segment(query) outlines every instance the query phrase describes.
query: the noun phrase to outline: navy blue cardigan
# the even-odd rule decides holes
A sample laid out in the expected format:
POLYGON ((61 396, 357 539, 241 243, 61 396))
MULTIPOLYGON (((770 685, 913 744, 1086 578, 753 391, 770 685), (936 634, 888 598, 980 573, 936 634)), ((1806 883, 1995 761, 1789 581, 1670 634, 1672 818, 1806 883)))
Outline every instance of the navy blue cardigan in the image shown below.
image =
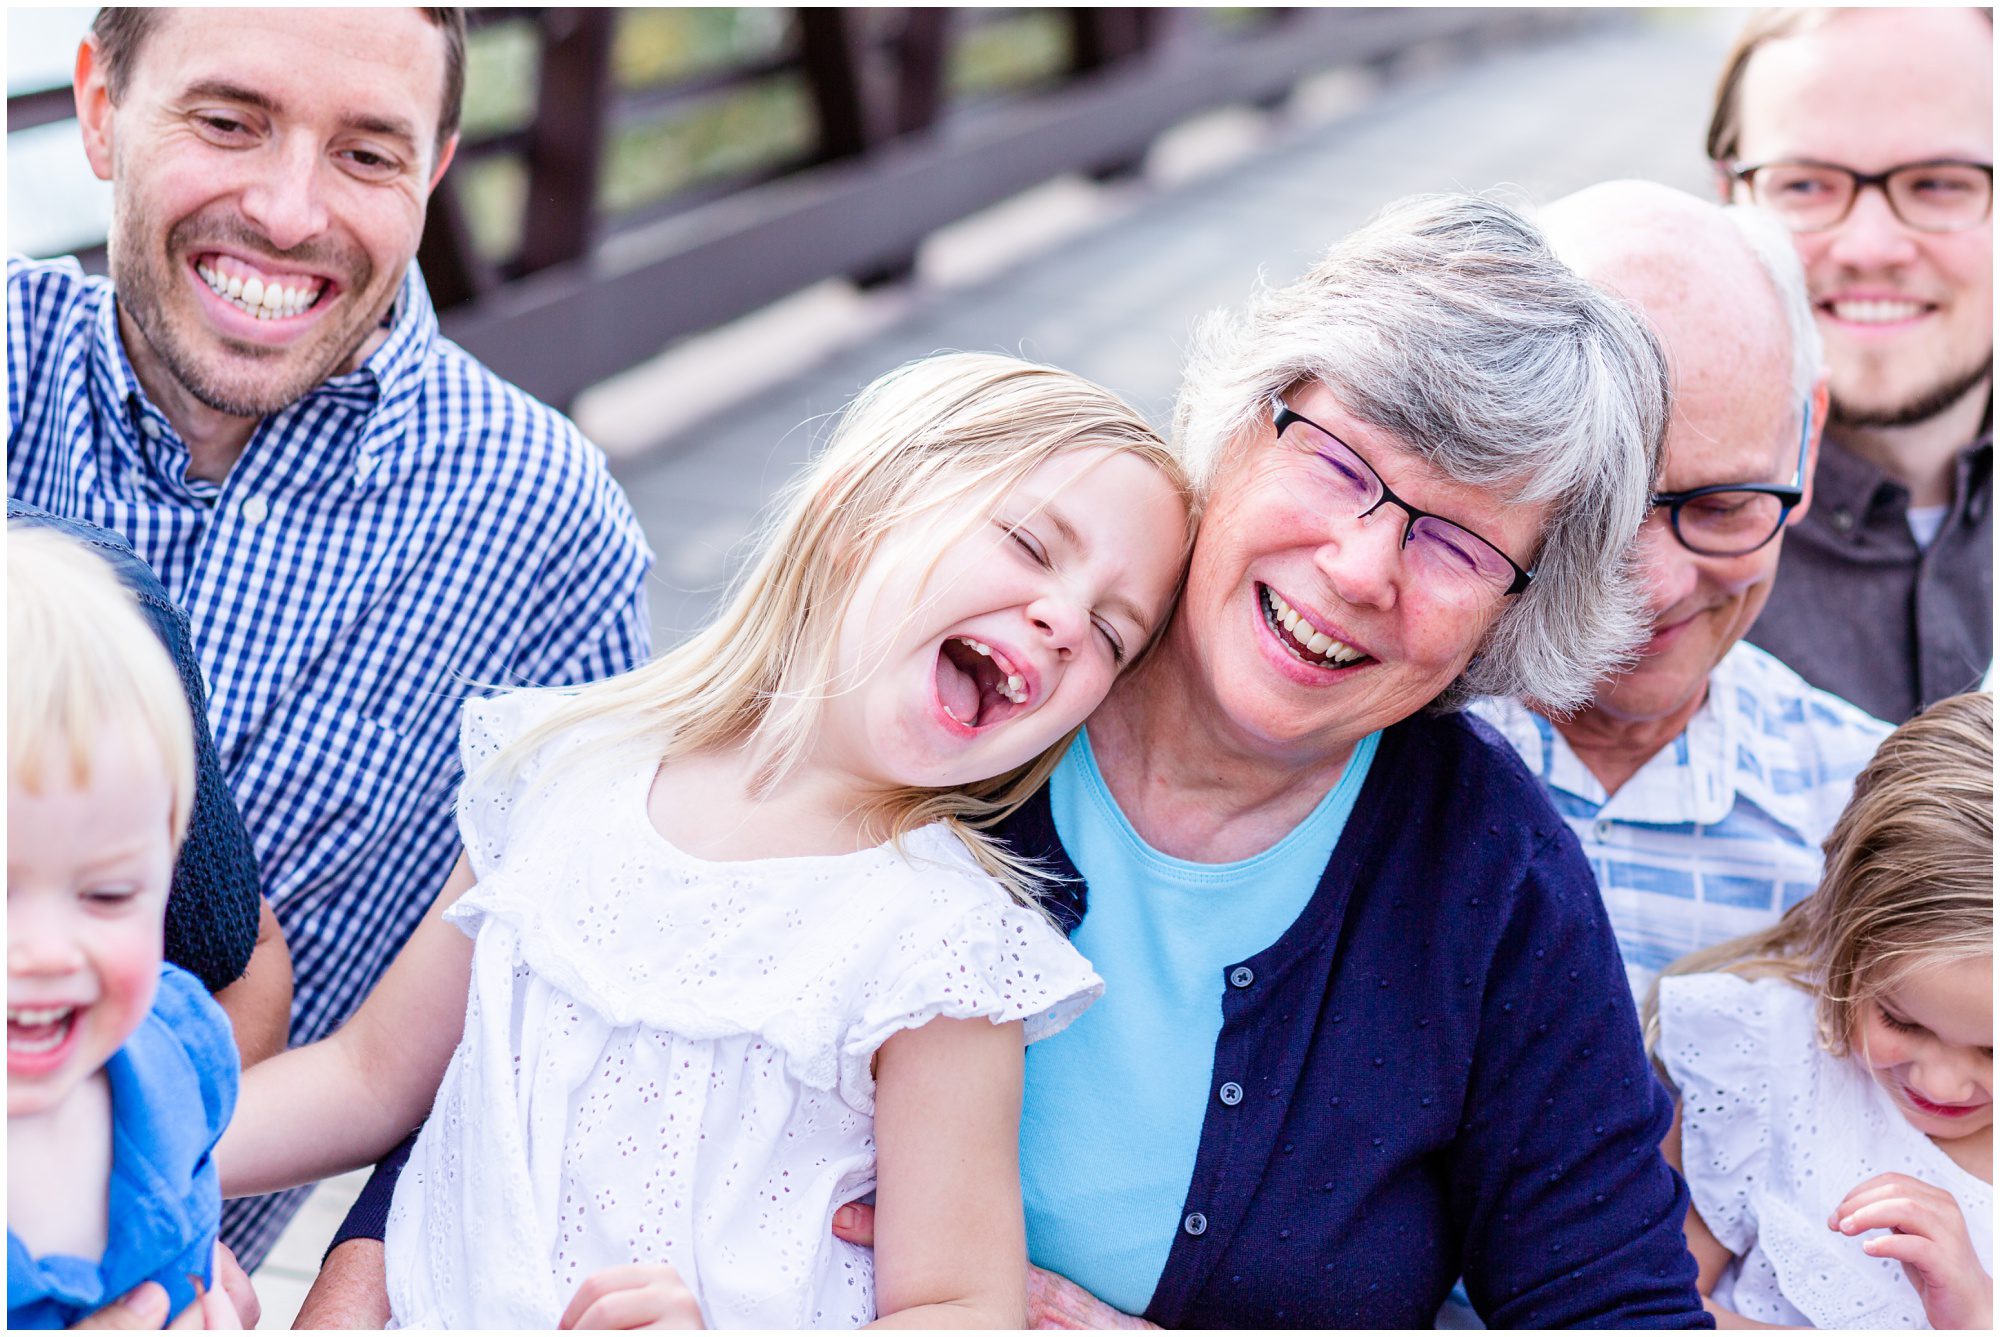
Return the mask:
MULTIPOLYGON (((1388 729, 1320 886, 1297 921, 1269 948, 1224 970, 1215 982, 1224 1004, 1211 1089, 1241 1085, 1235 1106, 1211 1095, 1180 1229, 1145 1317, 1165 1327, 1427 1327, 1459 1274, 1490 1327, 1709 1327, 1682 1234, 1688 1191, 1658 1152, 1673 1106, 1651 1073, 1611 927, 1582 851, 1510 748, 1482 723, 1457 715, 1414 718, 1388 729)), ((1067 879, 1055 898, 1058 917, 1072 930, 1087 910, 1087 891, 1055 835, 1045 790, 1002 828, 1015 850, 1042 858, 1067 879)))
MULTIPOLYGON (((1240 1104, 1211 1099, 1177 1238, 1145 1317, 1166 1327, 1427 1327, 1461 1272, 1474 1304, 1492 1327, 1709 1327, 1682 1232, 1688 1192, 1657 1151, 1673 1106, 1652 1075, 1611 928, 1583 852, 1512 751, 1482 723, 1460 715, 1414 718, 1388 729, 1317 893, 1278 943, 1221 973, 1224 1020, 1216 1051, 1213 1085, 1240 1084, 1240 1104)), ((1039 857, 1064 878, 1050 907, 1070 931, 1087 911, 1087 890, 1055 835, 1045 790, 1001 828, 1017 851, 1039 857)), ((380 1234, 407 1143, 378 1170, 334 1242, 380 1234)))

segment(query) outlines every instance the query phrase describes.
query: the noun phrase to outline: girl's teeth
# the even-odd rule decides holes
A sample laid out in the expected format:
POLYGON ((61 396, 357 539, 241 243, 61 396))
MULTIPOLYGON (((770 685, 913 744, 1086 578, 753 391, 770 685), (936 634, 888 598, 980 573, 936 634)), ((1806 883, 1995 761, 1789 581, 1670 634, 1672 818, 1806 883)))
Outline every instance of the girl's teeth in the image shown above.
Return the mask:
POLYGON ((36 1055, 54 1052, 69 1038, 75 1008, 65 1007, 8 1009, 8 1050, 13 1054, 36 1055))
MULTIPOLYGON (((1000 695, 1017 704, 1023 704, 1026 699, 1024 675, 1010 674, 996 688, 1000 695)), ((990 646, 960 635, 957 639, 983 656, 991 658, 993 653, 990 646)))
POLYGON ((51 1024, 67 1015, 72 1009, 66 1006, 39 1008, 10 1009, 7 1015, 10 1023, 26 1026, 38 1026, 51 1024))

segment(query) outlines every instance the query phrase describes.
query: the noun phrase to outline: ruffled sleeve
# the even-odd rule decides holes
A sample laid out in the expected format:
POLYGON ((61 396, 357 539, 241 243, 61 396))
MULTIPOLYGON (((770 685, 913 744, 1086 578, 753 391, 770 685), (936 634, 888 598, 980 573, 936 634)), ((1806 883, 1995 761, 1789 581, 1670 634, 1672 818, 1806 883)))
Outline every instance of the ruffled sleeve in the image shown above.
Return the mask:
POLYGON ((1683 1171, 1696 1210, 1720 1243, 1740 1257, 1759 1236, 1754 1191, 1767 1178, 1777 1124, 1774 1081, 1793 1052, 1814 1044, 1811 997, 1779 980, 1750 981, 1732 974, 1669 976, 1660 981, 1660 1057, 1681 1097, 1683 1171))
POLYGON ((1086 960, 1040 913, 1013 903, 999 887, 989 881, 971 889, 963 909, 952 918, 941 917, 900 938, 882 986, 860 1002, 841 1037, 839 1085, 842 1098, 855 1109, 872 1114, 875 1103, 871 1059, 884 1042, 898 1031, 917 1028, 936 1018, 986 1017, 995 1023, 1022 1021, 1027 1044, 1055 1034, 1071 1023, 1102 993, 1105 985, 1086 960))
POLYGON ((528 756, 513 758, 507 767, 495 771, 489 764, 500 753, 571 701, 572 694, 549 690, 526 690, 465 702, 460 733, 460 757, 466 778, 458 800, 458 822, 462 841, 475 875, 483 880, 497 868, 505 856, 515 808, 531 792, 551 755, 563 744, 557 739, 546 740, 528 756))

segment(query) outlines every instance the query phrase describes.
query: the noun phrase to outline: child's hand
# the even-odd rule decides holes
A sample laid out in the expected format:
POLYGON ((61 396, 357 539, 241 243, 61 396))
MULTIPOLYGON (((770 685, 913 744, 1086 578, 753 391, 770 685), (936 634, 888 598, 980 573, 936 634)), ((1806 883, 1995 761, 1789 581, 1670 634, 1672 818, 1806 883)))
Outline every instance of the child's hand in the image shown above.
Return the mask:
POLYGON ((1870 1256, 1898 1260, 1921 1297, 1929 1322, 1934 1329, 1991 1329, 1993 1279, 1981 1268, 1970 1240, 1959 1204, 1950 1192, 1905 1175, 1890 1173, 1876 1176, 1850 1190, 1828 1220, 1829 1228, 1851 1237, 1872 1229, 1888 1229, 1897 1233, 1864 1241, 1861 1248, 1870 1256))
POLYGON ((605 1269, 585 1279, 559 1321, 559 1330, 703 1329, 704 1325, 696 1299, 673 1268, 664 1264, 632 1264, 605 1269))

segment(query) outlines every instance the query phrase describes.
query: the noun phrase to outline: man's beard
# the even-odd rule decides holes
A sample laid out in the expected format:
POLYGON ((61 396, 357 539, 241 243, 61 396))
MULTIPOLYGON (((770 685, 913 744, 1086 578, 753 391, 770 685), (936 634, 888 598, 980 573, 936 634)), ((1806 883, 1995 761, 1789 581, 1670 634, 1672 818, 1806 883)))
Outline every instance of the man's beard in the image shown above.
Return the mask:
POLYGON ((1883 408, 1861 408, 1846 404, 1835 394, 1831 400, 1829 425, 1834 428, 1878 429, 1911 427, 1927 422, 1952 408, 1990 378, 1992 369, 1990 349, 1986 359, 1914 395, 1901 404, 1883 408))
POLYGON ((373 280, 374 268, 365 255, 340 247, 312 242, 282 253, 236 216, 193 215, 173 225, 158 253, 149 248, 156 231, 143 210, 121 210, 112 227, 109 266, 117 303, 163 366, 188 395, 215 412, 242 418, 262 418, 291 405, 346 367, 376 326, 371 315, 355 329, 325 328, 303 345, 273 348, 217 336, 229 353, 206 361, 195 351, 205 331, 185 328, 202 320, 186 306, 200 299, 190 293, 179 308, 168 300, 176 284, 185 284, 180 261, 208 244, 232 243, 250 254, 338 275, 343 298, 352 301, 373 280))

